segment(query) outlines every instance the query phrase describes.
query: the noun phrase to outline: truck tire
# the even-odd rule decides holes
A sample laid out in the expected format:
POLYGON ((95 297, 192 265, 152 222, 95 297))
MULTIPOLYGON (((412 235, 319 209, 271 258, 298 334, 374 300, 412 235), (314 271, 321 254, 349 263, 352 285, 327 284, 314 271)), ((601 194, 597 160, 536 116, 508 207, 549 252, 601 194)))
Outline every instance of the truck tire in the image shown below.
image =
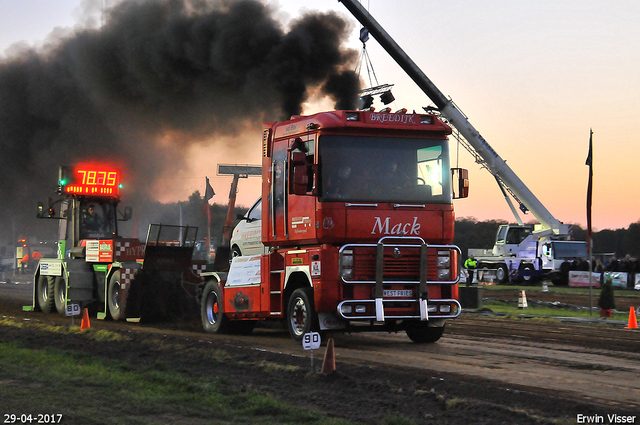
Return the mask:
POLYGON ((66 280, 62 277, 56 277, 54 281, 54 286, 53 295, 54 299, 55 307, 59 315, 66 316, 66 308, 67 288, 67 284, 66 280))
POLYGON ((223 300, 219 283, 215 280, 211 280, 205 284, 201 301, 201 319, 203 330, 209 333, 223 333, 228 330, 229 322, 228 318, 224 314, 223 300))
POLYGON ((108 309, 112 319, 116 321, 124 319, 125 314, 120 307, 119 293, 121 288, 121 274, 120 270, 116 270, 112 275, 109 280, 107 291, 107 303, 108 309))
POLYGON ((497 283, 501 284, 509 281, 509 274, 507 266, 504 264, 499 264, 496 269, 496 275, 497 283))
POLYGON ((52 312, 55 306, 54 293, 54 278, 50 276, 39 276, 38 278, 36 290, 36 298, 37 304, 41 311, 47 314, 52 312))
POLYGON ((437 341, 441 338, 444 333, 445 325, 438 327, 429 327, 427 322, 410 322, 406 327, 406 332, 408 337, 415 343, 433 343, 437 341))
POLYGON ((303 338, 304 334, 318 329, 318 320, 313 301, 313 288, 306 287, 297 289, 293 292, 288 302, 287 315, 287 324, 291 337, 297 342, 301 342, 303 338))
POLYGON ((534 271, 534 267, 530 264, 524 264, 519 267, 519 273, 522 281, 526 284, 532 284, 535 282, 535 278, 532 274, 534 271))

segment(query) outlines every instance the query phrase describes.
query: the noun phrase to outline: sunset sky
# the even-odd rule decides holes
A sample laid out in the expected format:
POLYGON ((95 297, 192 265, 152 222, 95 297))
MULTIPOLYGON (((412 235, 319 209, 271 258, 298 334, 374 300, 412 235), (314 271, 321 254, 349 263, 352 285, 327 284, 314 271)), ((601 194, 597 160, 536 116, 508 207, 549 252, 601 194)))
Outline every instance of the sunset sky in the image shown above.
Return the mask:
MULTIPOLYGON (((586 225, 587 154, 590 129, 593 129, 594 175, 593 225, 596 230, 623 228, 640 219, 640 49, 640 3, 636 0, 615 0, 608 2, 585 0, 514 2, 505 0, 451 1, 446 2, 362 0, 376 19, 446 96, 450 96, 484 137, 556 218, 564 222, 586 225)), ((112 5, 111 0, 0 0, 0 58, 15 42, 39 47, 53 34, 59 34, 78 26, 100 24, 100 4, 112 5)), ((214 144, 198 144, 191 150, 192 165, 169 184, 162 201, 186 200, 195 189, 204 194, 204 176, 209 176, 216 193, 215 202, 226 203, 230 180, 216 175, 216 163, 259 163, 261 135, 249 133, 242 136, 255 141, 255 151, 250 154, 233 150, 233 139, 214 144)), ((455 201, 456 216, 485 219, 513 219, 498 187, 488 172, 480 169, 462 147, 457 161, 455 142, 452 146, 452 164, 469 169, 471 184, 470 198, 455 201)), ((380 47, 372 37, 367 47, 378 82, 392 84, 396 100, 392 107, 420 111, 431 102, 380 47)), ((275 16, 285 25, 306 10, 335 11, 353 23, 352 37, 344 44, 357 50, 363 48, 358 39, 359 25, 338 0, 265 1, 275 9, 275 16)), ((249 206, 259 194, 259 179, 250 179, 240 184, 239 204, 249 206)), ((307 105, 305 112, 311 113, 333 108, 331 102, 315 100, 307 105)))

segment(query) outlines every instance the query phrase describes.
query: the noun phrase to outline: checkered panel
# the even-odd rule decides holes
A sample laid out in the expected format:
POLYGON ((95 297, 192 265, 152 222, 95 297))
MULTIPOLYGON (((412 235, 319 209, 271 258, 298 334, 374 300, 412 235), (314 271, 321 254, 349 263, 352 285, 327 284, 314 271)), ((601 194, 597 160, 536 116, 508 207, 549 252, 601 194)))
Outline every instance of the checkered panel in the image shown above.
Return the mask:
POLYGON ((207 270, 206 269, 207 265, 205 264, 192 264, 192 269, 195 274, 199 276, 202 273, 207 270))
POLYGON ((137 269, 135 268, 123 268, 120 270, 121 276, 120 274, 121 284, 126 284, 128 285, 133 278, 135 273, 137 269))
POLYGON ((115 252, 116 256, 122 256, 126 250, 127 247, 128 249, 131 245, 132 244, 128 241, 124 242, 118 241, 116 241, 115 252))

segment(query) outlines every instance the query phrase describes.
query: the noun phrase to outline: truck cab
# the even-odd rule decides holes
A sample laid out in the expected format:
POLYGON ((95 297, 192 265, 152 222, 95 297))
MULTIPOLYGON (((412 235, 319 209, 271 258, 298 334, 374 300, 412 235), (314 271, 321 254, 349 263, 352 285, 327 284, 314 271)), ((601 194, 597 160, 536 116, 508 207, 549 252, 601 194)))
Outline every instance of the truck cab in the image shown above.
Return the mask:
POLYGON ((304 334, 312 330, 386 331, 405 330, 414 342, 434 342, 443 334, 446 319, 457 317, 461 312, 457 290, 459 249, 452 244, 454 225, 452 192, 463 198, 468 192, 466 173, 461 169, 454 181, 449 162, 449 141, 450 127, 433 115, 364 111, 333 111, 306 116, 294 116, 288 121, 265 123, 263 129, 262 196, 243 218, 233 234, 231 248, 240 255, 234 258, 228 273, 206 273, 201 308, 203 328, 210 332, 251 330, 252 322, 268 319, 284 319, 294 340, 300 341, 304 334))

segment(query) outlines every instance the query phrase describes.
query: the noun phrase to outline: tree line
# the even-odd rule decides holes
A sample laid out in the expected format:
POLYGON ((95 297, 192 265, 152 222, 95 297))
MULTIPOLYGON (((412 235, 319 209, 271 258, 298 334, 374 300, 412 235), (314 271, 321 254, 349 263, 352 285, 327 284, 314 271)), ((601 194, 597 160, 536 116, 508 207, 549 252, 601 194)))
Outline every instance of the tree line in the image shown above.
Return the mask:
MULTIPOLYGON (((605 229, 592 233, 593 245, 593 252, 597 254, 611 253, 620 258, 629 255, 635 258, 640 258, 640 221, 631 224, 625 229, 605 229)), ((469 248, 493 248, 497 231, 500 225, 509 224, 503 220, 496 220, 478 221, 473 218, 462 218, 456 220, 454 238, 453 243, 460 247, 465 259, 469 248)), ((586 229, 574 223, 572 233, 574 240, 586 240, 586 229)))

